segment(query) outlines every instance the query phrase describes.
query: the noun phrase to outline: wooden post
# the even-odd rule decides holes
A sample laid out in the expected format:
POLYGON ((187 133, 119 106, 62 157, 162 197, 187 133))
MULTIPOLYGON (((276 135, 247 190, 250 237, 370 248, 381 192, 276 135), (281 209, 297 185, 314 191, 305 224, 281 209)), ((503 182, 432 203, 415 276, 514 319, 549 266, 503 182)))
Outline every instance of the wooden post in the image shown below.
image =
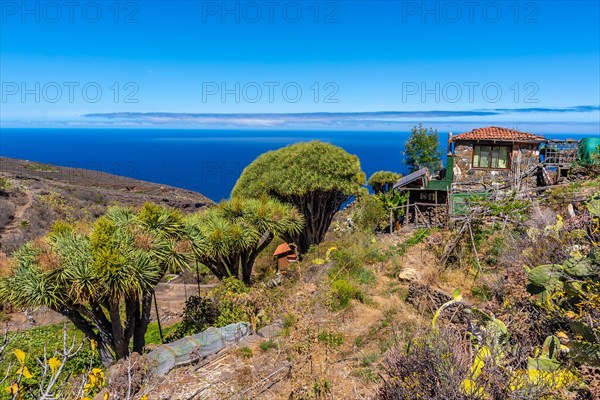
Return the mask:
POLYGON ((389 219, 390 226, 389 229, 391 235, 393 231, 393 208, 390 208, 390 212, 389 219))
POLYGON ((437 189, 434 193, 435 199, 435 212, 432 214, 434 214, 435 222, 436 226, 439 226, 438 208, 437 201, 437 189))
POLYGON ((473 248, 475 254, 478 267, 478 273, 481 273, 481 267, 478 254, 475 243, 473 233, 472 234, 471 222, 469 218, 468 223, 468 228, 472 244, 473 248))
POLYGON ((153 292, 155 307, 155 309, 157 320, 160 338, 161 339, 161 343, 164 343, 162 329, 159 314, 158 308, 156 294, 154 290, 153 292))
POLYGON ((420 213, 419 209, 417 204, 415 202, 414 206, 415 220, 415 226, 418 227, 419 225, 419 219, 418 217, 420 213))
POLYGON ((200 296, 200 280, 199 267, 197 259, 196 261, 196 274, 197 280, 198 296, 200 296))
POLYGON ((415 203, 414 205, 415 219, 415 226, 418 227, 419 225, 419 216, 421 215, 420 210, 418 204, 415 203))
POLYGON ((447 223, 451 220, 453 212, 452 195, 453 191, 452 190, 452 183, 447 189, 447 196, 446 200, 447 210, 447 223))

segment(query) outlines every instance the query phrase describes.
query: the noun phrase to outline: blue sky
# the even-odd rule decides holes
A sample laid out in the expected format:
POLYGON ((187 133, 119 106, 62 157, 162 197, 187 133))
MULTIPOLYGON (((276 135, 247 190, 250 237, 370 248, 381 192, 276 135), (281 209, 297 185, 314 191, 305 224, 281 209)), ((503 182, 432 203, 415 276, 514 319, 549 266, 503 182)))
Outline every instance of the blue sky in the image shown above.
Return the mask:
POLYGON ((82 1, 68 7, 65 2, 0 0, 2 14, 0 24, 1 126, 117 126, 325 128, 362 129, 408 129, 412 123, 422 122, 448 129, 494 124, 540 131, 595 133, 600 132, 600 10, 598 1, 436 1, 229 1, 82 1), (305 113, 336 113, 312 118, 305 113), (400 112, 393 115, 372 114, 383 111, 400 112))

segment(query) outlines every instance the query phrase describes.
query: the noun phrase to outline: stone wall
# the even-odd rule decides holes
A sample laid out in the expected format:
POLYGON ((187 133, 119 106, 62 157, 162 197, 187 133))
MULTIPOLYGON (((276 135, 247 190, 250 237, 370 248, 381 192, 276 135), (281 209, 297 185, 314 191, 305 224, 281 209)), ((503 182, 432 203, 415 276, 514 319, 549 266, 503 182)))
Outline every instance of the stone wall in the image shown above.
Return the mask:
POLYGON ((526 190, 536 186, 536 179, 535 174, 527 178, 520 182, 515 181, 515 177, 520 176, 539 163, 539 152, 537 144, 517 143, 512 143, 512 151, 510 155, 510 167, 506 169, 488 169, 472 168, 473 150, 474 142, 456 142, 454 150, 454 177, 453 181, 456 189, 462 191, 483 191, 492 189, 494 186, 514 188, 520 190, 526 190))

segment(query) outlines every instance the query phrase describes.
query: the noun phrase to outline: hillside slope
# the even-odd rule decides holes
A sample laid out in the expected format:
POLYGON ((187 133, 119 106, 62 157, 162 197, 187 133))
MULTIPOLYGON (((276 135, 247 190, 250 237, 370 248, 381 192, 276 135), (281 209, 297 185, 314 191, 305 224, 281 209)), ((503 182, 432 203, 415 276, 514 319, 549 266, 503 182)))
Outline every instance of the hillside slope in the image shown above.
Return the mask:
POLYGON ((196 192, 91 170, 63 167, 22 160, 0 157, 0 253, 9 254, 24 243, 45 233, 56 220, 61 219, 69 221, 91 221, 103 214, 108 207, 115 204, 138 206, 146 202, 152 202, 166 205, 185 211, 193 211, 207 206, 213 203, 210 199, 196 192))

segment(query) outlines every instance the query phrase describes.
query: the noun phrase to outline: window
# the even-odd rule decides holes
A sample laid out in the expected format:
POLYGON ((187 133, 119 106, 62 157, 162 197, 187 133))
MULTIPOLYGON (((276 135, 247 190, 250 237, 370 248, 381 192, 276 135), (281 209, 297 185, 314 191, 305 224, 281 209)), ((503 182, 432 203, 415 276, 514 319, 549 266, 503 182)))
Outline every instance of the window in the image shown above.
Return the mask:
POLYGON ((425 201, 431 201, 431 202, 435 201, 435 194, 433 193, 422 193, 424 192, 420 193, 419 199, 425 201))
POLYGON ((508 168, 509 160, 510 146, 479 145, 475 145, 473 155, 473 168, 481 168, 504 169, 508 168))

